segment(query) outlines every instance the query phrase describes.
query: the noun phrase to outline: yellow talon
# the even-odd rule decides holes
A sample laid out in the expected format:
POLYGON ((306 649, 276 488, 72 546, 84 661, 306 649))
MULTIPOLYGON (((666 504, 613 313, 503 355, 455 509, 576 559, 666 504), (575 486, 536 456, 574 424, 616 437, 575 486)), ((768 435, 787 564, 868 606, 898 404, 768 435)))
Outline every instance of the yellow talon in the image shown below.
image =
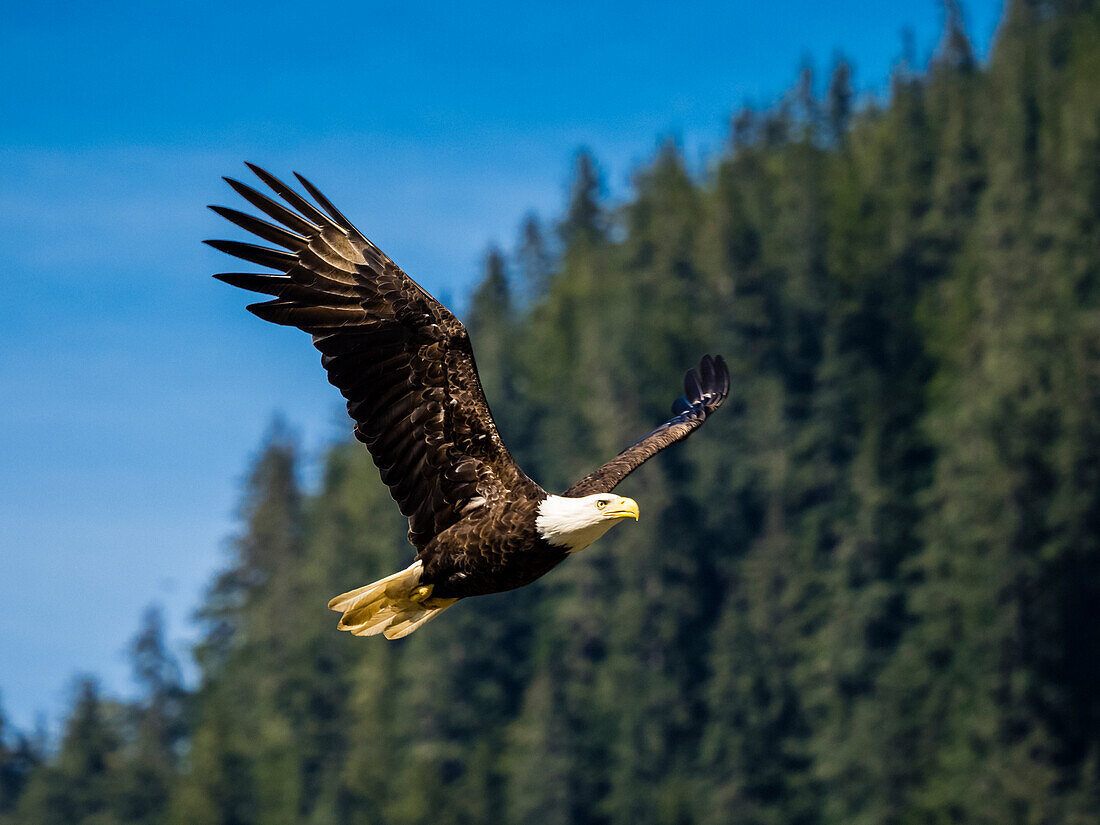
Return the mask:
POLYGON ((410 601, 417 603, 422 603, 430 596, 435 586, 430 584, 428 585, 422 585, 414 589, 409 596, 410 601))

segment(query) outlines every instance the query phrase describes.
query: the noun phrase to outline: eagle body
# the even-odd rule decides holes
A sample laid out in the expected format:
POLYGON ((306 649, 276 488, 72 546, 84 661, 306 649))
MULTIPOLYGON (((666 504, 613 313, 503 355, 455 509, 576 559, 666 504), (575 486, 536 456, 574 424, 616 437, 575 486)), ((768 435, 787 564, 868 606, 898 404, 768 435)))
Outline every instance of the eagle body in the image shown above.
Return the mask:
POLYGON ((552 544, 540 535, 536 525, 539 507, 546 498, 545 492, 541 498, 535 497, 478 509, 434 538, 419 555, 424 567, 420 582, 433 585, 433 597, 462 598, 514 589, 533 582, 565 559, 569 553, 565 547, 552 544))
POLYGON ((266 171, 249 163, 249 167, 281 201, 228 177, 229 186, 273 222, 226 207, 211 206, 216 213, 277 248, 228 240, 206 241, 214 248, 275 272, 227 272, 214 277, 235 286, 274 297, 247 308, 262 319, 299 328, 311 335, 329 379, 345 397, 357 439, 365 445, 409 526, 408 536, 417 558, 408 568, 334 598, 328 605, 343 614, 338 626, 357 635, 383 634, 392 640, 409 634, 463 598, 508 590, 527 585, 594 541, 621 520, 639 517, 637 502, 612 493, 619 482, 652 456, 695 431, 729 394, 729 373, 722 358, 707 356, 684 377, 684 395, 675 401, 668 421, 559 495, 550 495, 518 467, 500 438, 481 387, 468 334, 462 323, 365 237, 306 178, 296 175, 314 202, 266 171))

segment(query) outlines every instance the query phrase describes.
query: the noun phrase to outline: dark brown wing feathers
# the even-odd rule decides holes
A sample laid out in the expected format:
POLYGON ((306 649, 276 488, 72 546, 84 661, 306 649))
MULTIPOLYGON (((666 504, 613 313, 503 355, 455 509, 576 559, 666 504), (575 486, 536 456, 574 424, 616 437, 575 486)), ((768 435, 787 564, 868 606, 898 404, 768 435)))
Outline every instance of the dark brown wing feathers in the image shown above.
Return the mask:
POLYGON ((698 370, 688 370, 684 382, 684 395, 677 399, 672 408, 674 416, 647 436, 626 449, 616 457, 565 491, 566 496, 581 496, 611 491, 628 475, 647 460, 668 446, 685 438, 701 425, 709 415, 719 407, 728 395, 730 383, 729 371, 722 357, 712 358, 707 354, 702 360, 698 370))
POLYGON ((207 241, 212 247, 277 273, 225 273, 214 276, 227 283, 275 298, 249 307, 257 316, 274 323, 296 326, 312 334, 330 380, 346 398, 357 438, 367 446, 400 508, 410 521, 409 539, 418 549, 475 507, 516 496, 542 493, 517 467, 499 438, 479 381, 468 336, 462 324, 366 238, 307 179, 297 177, 320 209, 262 168, 248 166, 287 206, 238 181, 225 178, 236 192, 275 223, 224 207, 210 207, 224 218, 280 249, 233 241, 207 241))

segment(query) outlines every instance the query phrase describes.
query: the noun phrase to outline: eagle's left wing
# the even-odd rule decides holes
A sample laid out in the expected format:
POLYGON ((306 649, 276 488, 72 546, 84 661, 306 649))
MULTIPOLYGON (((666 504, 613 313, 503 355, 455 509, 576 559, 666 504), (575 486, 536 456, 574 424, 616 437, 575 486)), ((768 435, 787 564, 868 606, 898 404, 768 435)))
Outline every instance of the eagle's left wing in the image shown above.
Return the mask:
POLYGON ((660 426, 647 436, 629 447, 613 459, 569 488, 563 495, 577 497, 611 491, 628 475, 654 455, 674 443, 684 439, 696 429, 722 404, 729 392, 730 380, 728 368, 721 356, 715 358, 705 355, 698 370, 689 370, 684 379, 685 394, 673 404, 674 417, 660 426))
POLYGON ((248 307, 255 315, 278 324, 295 326, 311 334, 329 378, 345 397, 356 437, 368 448, 402 513, 409 518, 409 541, 420 551, 435 536, 480 506, 507 498, 537 495, 541 491, 513 461, 497 431, 478 377, 469 337, 461 322, 368 240, 306 178, 298 177, 320 209, 270 173, 250 164, 252 171, 285 202, 285 206, 241 182, 226 178, 235 191, 278 224, 225 207, 212 207, 219 215, 281 249, 234 241, 207 241, 215 248, 246 261, 271 269, 276 273, 222 273, 214 276, 232 285, 275 297, 248 307))

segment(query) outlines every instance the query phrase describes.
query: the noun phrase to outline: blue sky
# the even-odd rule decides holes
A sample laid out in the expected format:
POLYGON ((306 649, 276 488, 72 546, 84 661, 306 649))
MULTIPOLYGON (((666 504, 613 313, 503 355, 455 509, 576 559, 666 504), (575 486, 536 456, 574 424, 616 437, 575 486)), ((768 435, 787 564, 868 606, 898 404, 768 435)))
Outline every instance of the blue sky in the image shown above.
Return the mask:
MULTIPOLYGON (((312 178, 353 221, 428 289, 462 304, 488 243, 511 246, 523 213, 559 214, 575 149, 586 144, 601 162, 613 197, 628 192, 630 174, 649 159, 662 136, 677 136, 697 169, 721 150, 729 114, 745 101, 766 105, 782 93, 806 58, 824 75, 840 49, 854 62, 858 87, 880 91, 901 50, 901 31, 910 26, 923 58, 936 44, 942 14, 934 0, 916 4, 864 0, 744 2, 354 3, 200 2, 185 3, 7 4, 0 44, 0 233, 4 319, 0 329, 0 694, 5 713, 19 726, 60 718, 73 674, 94 671, 113 693, 130 689, 124 650, 145 605, 160 603, 181 653, 195 631, 189 619, 223 556, 241 478, 274 413, 284 414, 314 456, 347 432, 338 396, 327 384, 306 337, 259 322, 243 310, 247 296, 208 277, 228 263, 198 241, 230 234, 204 204, 240 205, 219 177, 248 175, 240 161, 252 159, 284 177, 294 168, 312 178)), ((965 13, 979 53, 985 53, 1000 13, 1000 0, 971 0, 965 13)))

